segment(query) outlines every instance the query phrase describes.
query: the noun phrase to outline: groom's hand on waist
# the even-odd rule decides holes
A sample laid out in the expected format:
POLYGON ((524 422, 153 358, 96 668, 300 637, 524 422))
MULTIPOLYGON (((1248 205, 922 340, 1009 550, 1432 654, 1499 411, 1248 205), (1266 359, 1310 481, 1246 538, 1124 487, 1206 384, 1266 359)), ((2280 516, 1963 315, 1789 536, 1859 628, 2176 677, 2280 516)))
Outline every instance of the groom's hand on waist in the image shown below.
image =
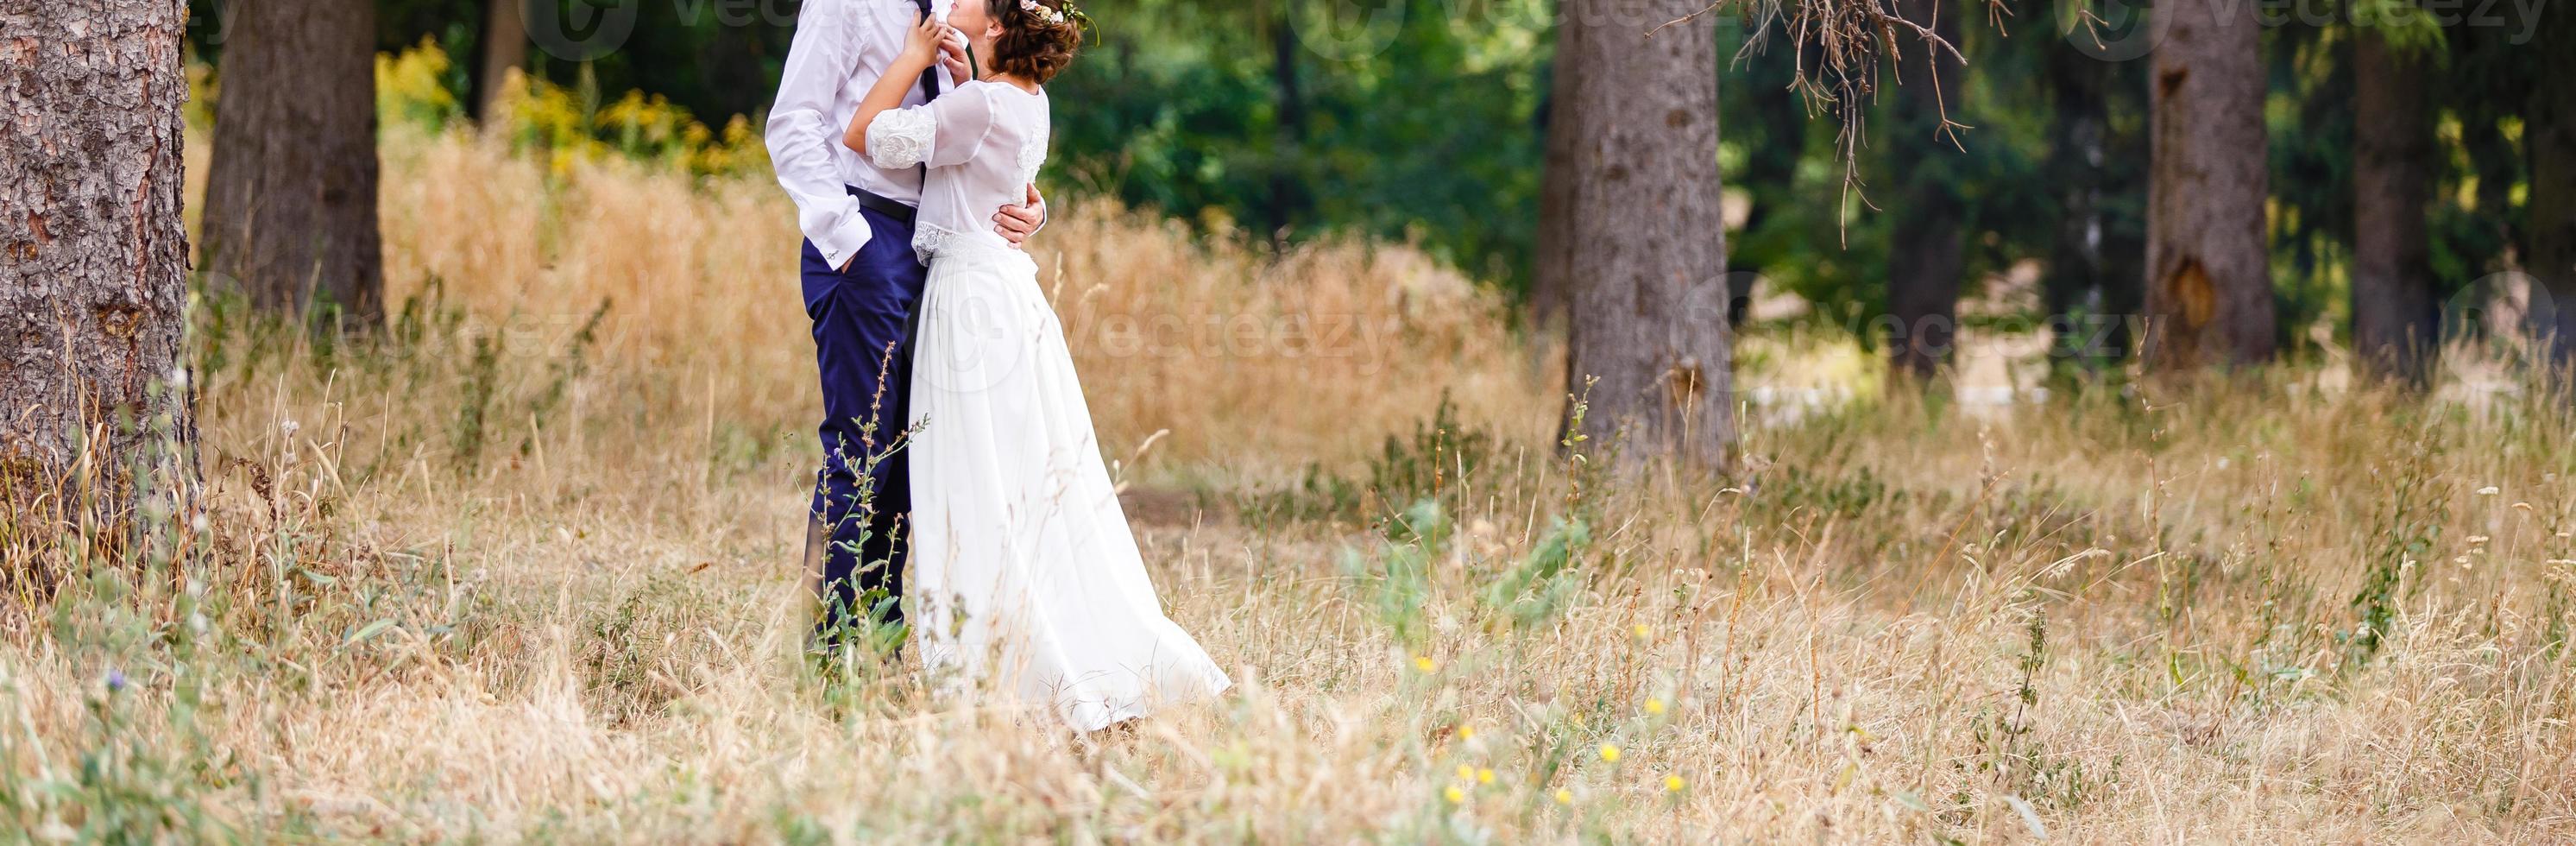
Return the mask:
POLYGON ((1001 208, 993 218, 996 225, 996 232, 1015 247, 1020 246, 1044 224, 1047 218, 1046 205, 1033 184, 1028 189, 1026 204, 1001 208))

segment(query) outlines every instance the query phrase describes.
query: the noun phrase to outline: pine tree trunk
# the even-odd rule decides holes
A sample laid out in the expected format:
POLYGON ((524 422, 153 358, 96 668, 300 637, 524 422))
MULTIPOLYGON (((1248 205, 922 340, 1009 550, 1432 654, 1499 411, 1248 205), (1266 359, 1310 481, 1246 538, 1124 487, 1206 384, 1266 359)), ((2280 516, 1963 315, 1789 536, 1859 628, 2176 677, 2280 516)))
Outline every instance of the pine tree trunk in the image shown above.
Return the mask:
MULTIPOLYGON (((1539 323, 1546 324, 1562 316, 1567 306, 1572 275, 1570 229, 1578 182, 1574 153, 1584 129, 1574 112, 1574 88, 1581 68, 1579 39, 1572 37, 1572 25, 1561 22, 1550 68, 1550 84, 1544 130, 1543 167, 1530 296, 1531 305, 1539 323)), ((1579 8, 1581 0, 1565 0, 1562 8, 1569 12, 1579 8)))
POLYGON ((487 119, 493 114, 510 70, 525 68, 529 43, 522 7, 523 0, 487 0, 485 26, 481 40, 481 75, 477 78, 475 113, 477 119, 487 119))
POLYGON ((189 91, 180 59, 184 6, 172 0, 48 0, 0 4, 0 210, 0 410, 0 547, 54 544, 64 521, 117 526, 145 492, 185 490, 193 422, 184 382, 171 379, 181 365, 188 249, 181 219, 183 106, 189 91))
POLYGON ((2168 34, 2155 51, 2150 91, 2152 147, 2149 195, 2146 302, 2150 325, 2144 353, 2151 369, 2178 370, 2213 365, 2245 365, 2270 361, 2275 351, 2275 310, 2266 249, 2267 141, 2263 118, 2265 79, 2255 5, 2227 0, 2178 0, 2155 7, 2168 34))
POLYGON ((373 326, 380 322, 382 291, 373 69, 374 13, 372 4, 324 0, 236 0, 235 28, 218 69, 221 84, 202 232, 202 257, 215 285, 237 286, 262 310, 311 318, 323 325, 373 326))
MULTIPOLYGON (((1892 167, 1902 180, 1902 196, 1890 210, 1893 218, 1888 265, 1889 304, 1895 323, 1887 340, 1892 372, 1927 380, 1950 357, 1956 342, 1956 309, 1964 273, 1961 219, 1963 212, 1952 171, 1940 157, 1960 152, 1941 128, 1945 107, 1954 110, 1961 94, 1958 63, 1929 43, 1914 42, 1899 71, 1903 84, 1897 95, 1896 120, 1891 139, 1892 167)), ((1940 38, 1956 45, 1959 35, 1958 15, 1939 0, 1901 0, 1898 11, 1905 19, 1930 26, 1940 38)))
POLYGON ((1702 10, 1701 0, 1592 1, 1576 3, 1566 25, 1584 59, 1571 99, 1582 130, 1574 151, 1579 189, 1570 222, 1570 388, 1589 397, 1588 434, 1613 437, 1627 460, 1669 456, 1700 465, 1723 466, 1733 439, 1731 363, 1719 180, 1715 39, 1710 17, 1667 27, 1648 38, 1647 30, 1702 10))
POLYGON ((2143 95, 2143 77, 2125 63, 2105 61, 2078 46, 2083 34, 2080 8, 2042 4, 2040 33, 2050 36, 2044 76, 2051 95, 2050 146, 2041 174, 2050 190, 2055 220, 2050 256, 2042 287, 2043 305, 2057 331, 2052 355, 2069 357, 2086 372, 2099 372, 2122 361, 2131 350, 2128 330, 2142 305, 2142 246, 2135 219, 2119 201, 2144 192, 2137 176, 2144 169, 2131 149, 2145 146, 2141 133, 2119 133, 2111 119, 2114 95, 2128 90, 2143 95))
POLYGON ((2533 45, 2557 45, 2537 52, 2536 85, 2531 95, 2525 141, 2531 162, 2528 207, 2529 234, 2523 239, 2531 251, 2530 272, 2536 277, 2550 307, 2533 313, 2540 323, 2533 328, 2549 340, 2551 356, 2563 377, 2576 377, 2567 368, 2576 367, 2576 51, 2564 47, 2576 43, 2576 9, 2553 6, 2542 15, 2533 45))
POLYGON ((2428 377, 2438 341, 2439 323, 2429 261, 2426 220, 2431 200, 2428 169, 2433 165, 2433 129, 2423 103, 2423 75, 2428 69, 2389 46, 2377 31, 2360 31, 2354 51, 2356 133, 2354 155, 2354 262, 2352 284, 2353 344, 2364 372, 2374 377, 2422 384, 2428 377))
POLYGON ((1269 236, 1275 252, 1284 250, 1308 206, 1303 168, 1306 125, 1304 97, 1300 87, 1298 57, 1300 49, 1290 8, 1286 2, 1275 2, 1269 7, 1275 106, 1274 146, 1269 191, 1269 236))

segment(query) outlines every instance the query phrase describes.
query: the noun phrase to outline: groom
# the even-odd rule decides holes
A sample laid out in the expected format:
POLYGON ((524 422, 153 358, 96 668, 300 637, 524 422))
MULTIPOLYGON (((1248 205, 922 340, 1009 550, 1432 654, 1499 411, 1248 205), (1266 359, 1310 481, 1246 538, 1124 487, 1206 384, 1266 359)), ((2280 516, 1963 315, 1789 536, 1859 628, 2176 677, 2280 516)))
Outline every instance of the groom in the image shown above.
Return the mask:
MULTIPOLYGON (((824 607, 817 631, 828 639, 862 624, 899 621, 905 516, 910 511, 907 461, 895 448, 906 423, 913 319, 927 276, 911 247, 924 170, 880 170, 840 141, 861 100, 901 51, 908 31, 924 14, 946 18, 951 0, 805 0, 767 129, 767 145, 779 180, 798 207, 802 234, 802 293, 817 351, 825 413, 819 432, 825 454, 813 499, 805 565, 824 607)), ((925 73, 903 106, 920 105, 970 75, 963 34, 951 30, 942 45, 941 67, 925 73)), ((998 209, 993 219, 998 233, 1016 246, 1034 232, 1046 217, 1043 203, 1031 185, 1027 205, 998 209)))

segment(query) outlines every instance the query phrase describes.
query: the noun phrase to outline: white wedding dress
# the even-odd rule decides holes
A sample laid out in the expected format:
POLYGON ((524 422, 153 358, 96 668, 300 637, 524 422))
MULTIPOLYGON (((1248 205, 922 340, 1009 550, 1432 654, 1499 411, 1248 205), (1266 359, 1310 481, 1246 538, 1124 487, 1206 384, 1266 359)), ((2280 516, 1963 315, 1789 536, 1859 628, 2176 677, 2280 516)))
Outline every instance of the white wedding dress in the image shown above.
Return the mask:
POLYGON ((1231 683, 1200 646, 1164 614, 1109 478, 1060 324, 1038 284, 1035 263, 992 231, 995 210, 1023 202, 1048 149, 1049 106, 1045 95, 994 81, 967 83, 923 106, 881 113, 866 132, 869 156, 883 168, 929 167, 913 245, 930 269, 916 336, 910 399, 912 504, 907 609, 926 667, 943 690, 1009 697, 1011 704, 1045 708, 1076 730, 1092 731, 1183 701, 1212 697, 1231 683))

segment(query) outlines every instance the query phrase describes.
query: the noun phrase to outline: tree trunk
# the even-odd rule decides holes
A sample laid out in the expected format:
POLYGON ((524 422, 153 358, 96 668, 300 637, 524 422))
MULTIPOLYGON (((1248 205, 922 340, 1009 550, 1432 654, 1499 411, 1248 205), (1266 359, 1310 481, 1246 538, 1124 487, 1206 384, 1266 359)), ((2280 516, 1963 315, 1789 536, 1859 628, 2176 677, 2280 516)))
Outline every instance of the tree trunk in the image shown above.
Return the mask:
POLYGON ((1283 252, 1307 206, 1302 164, 1306 128, 1304 99, 1300 86, 1297 59, 1300 48, 1294 28, 1293 13, 1285 0, 1279 0, 1269 6, 1275 105, 1274 149, 1269 190, 1269 234, 1274 250, 1283 252))
POLYGON ((2217 364, 2244 365, 2269 361, 2275 353, 2275 307, 2268 274, 2266 245, 2267 141, 2263 118, 2265 79, 2255 5, 2227 0, 2175 0, 2155 7, 2168 34, 2155 51, 2150 116, 2152 137, 2147 256, 2148 366, 2160 370, 2179 370, 2217 364))
MULTIPOLYGON (((1898 94, 1891 152, 1892 167, 1903 181, 1901 198, 1891 210, 1894 216, 1888 259, 1888 297, 1894 323, 1887 339, 1892 372, 1927 380, 1949 358, 1955 345, 1956 309, 1964 271, 1961 221, 1963 210, 1952 170, 1941 157, 1958 153, 1942 123, 1946 108, 1955 108, 1961 93, 1957 61, 1928 42, 1916 42, 1917 51, 1906 54, 1898 73, 1904 84, 1898 94)), ((1930 26, 1940 38, 1956 45, 1960 36, 1956 13, 1945 14, 1941 0, 1901 0, 1898 9, 1905 19, 1930 26)))
POLYGON ((488 119, 493 113, 510 70, 525 68, 529 44, 522 7, 523 0, 487 0, 484 30, 481 41, 481 74, 476 81, 475 117, 479 120, 488 119))
POLYGON ((1733 439, 1731 363, 1719 180, 1715 39, 1710 16, 1670 26, 1648 38, 1647 30, 1702 10, 1702 0, 1653 0, 1642 2, 1576 2, 1562 33, 1577 40, 1584 71, 1573 84, 1573 114, 1581 117, 1573 164, 1580 187, 1570 222, 1570 388, 1588 394, 1590 409, 1585 426, 1594 436, 1611 435, 1630 462, 1661 455, 1700 465, 1723 466, 1733 439))
POLYGON ((2356 132, 2353 181, 2355 188, 2352 295, 2353 344, 2364 372, 2374 377, 2424 385, 2437 349, 2439 325, 2429 259, 2426 220, 2431 201, 2429 168, 2433 166, 2433 127, 2423 103, 2423 76, 2428 69, 2389 45, 2378 31, 2359 31, 2354 50, 2356 132))
POLYGON ((1568 305, 1573 274, 1570 224, 1578 188, 1575 155, 1584 127, 1574 111, 1576 82, 1582 64, 1579 58, 1580 39, 1573 37, 1572 15, 1581 9, 1582 0, 1563 0, 1555 52, 1550 64, 1550 88, 1546 104, 1543 165, 1530 297, 1535 316, 1542 325, 1562 317, 1568 305))
POLYGON ((2576 42, 2576 9, 2555 7, 2540 16, 2539 30, 2532 43, 2560 46, 2537 52, 2536 85, 2531 95, 2525 140, 2531 163, 2528 202, 2529 234, 2523 239, 2531 251, 2530 271, 2547 297, 2548 307, 2534 309, 2535 329, 2545 337, 2560 378, 2576 378, 2567 368, 2576 367, 2576 51, 2563 48, 2576 42))
POLYGON ((2042 34, 2049 36, 2044 77, 2051 95, 2050 142, 2042 176, 2049 186, 2055 219, 2050 256, 2042 285, 2043 304, 2057 336, 2051 353, 2096 374, 2126 358, 2130 350, 2129 329, 2141 306, 2143 246, 2132 209, 2122 200, 2144 192, 2137 176, 2143 169, 2140 133, 2119 133, 2111 120, 2115 97, 2124 92, 2144 93, 2143 78, 2121 62, 2106 61, 2078 46, 2084 36, 2078 8, 2041 4, 2042 34))
POLYGON ((185 450, 193 439, 191 408, 179 371, 186 314, 187 237, 181 221, 183 106, 189 92, 181 61, 184 5, 170 0, 49 0, 0 4, 0 115, 0 188, 0 359, 0 521, 0 548, 55 544, 65 522, 118 526, 148 491, 183 492, 190 483, 185 450))
POLYGON ((373 4, 330 0, 236 0, 235 29, 219 69, 221 84, 202 232, 202 256, 215 284, 239 287, 261 309, 331 324, 375 325, 380 321, 382 292, 372 44, 375 30, 373 4))

